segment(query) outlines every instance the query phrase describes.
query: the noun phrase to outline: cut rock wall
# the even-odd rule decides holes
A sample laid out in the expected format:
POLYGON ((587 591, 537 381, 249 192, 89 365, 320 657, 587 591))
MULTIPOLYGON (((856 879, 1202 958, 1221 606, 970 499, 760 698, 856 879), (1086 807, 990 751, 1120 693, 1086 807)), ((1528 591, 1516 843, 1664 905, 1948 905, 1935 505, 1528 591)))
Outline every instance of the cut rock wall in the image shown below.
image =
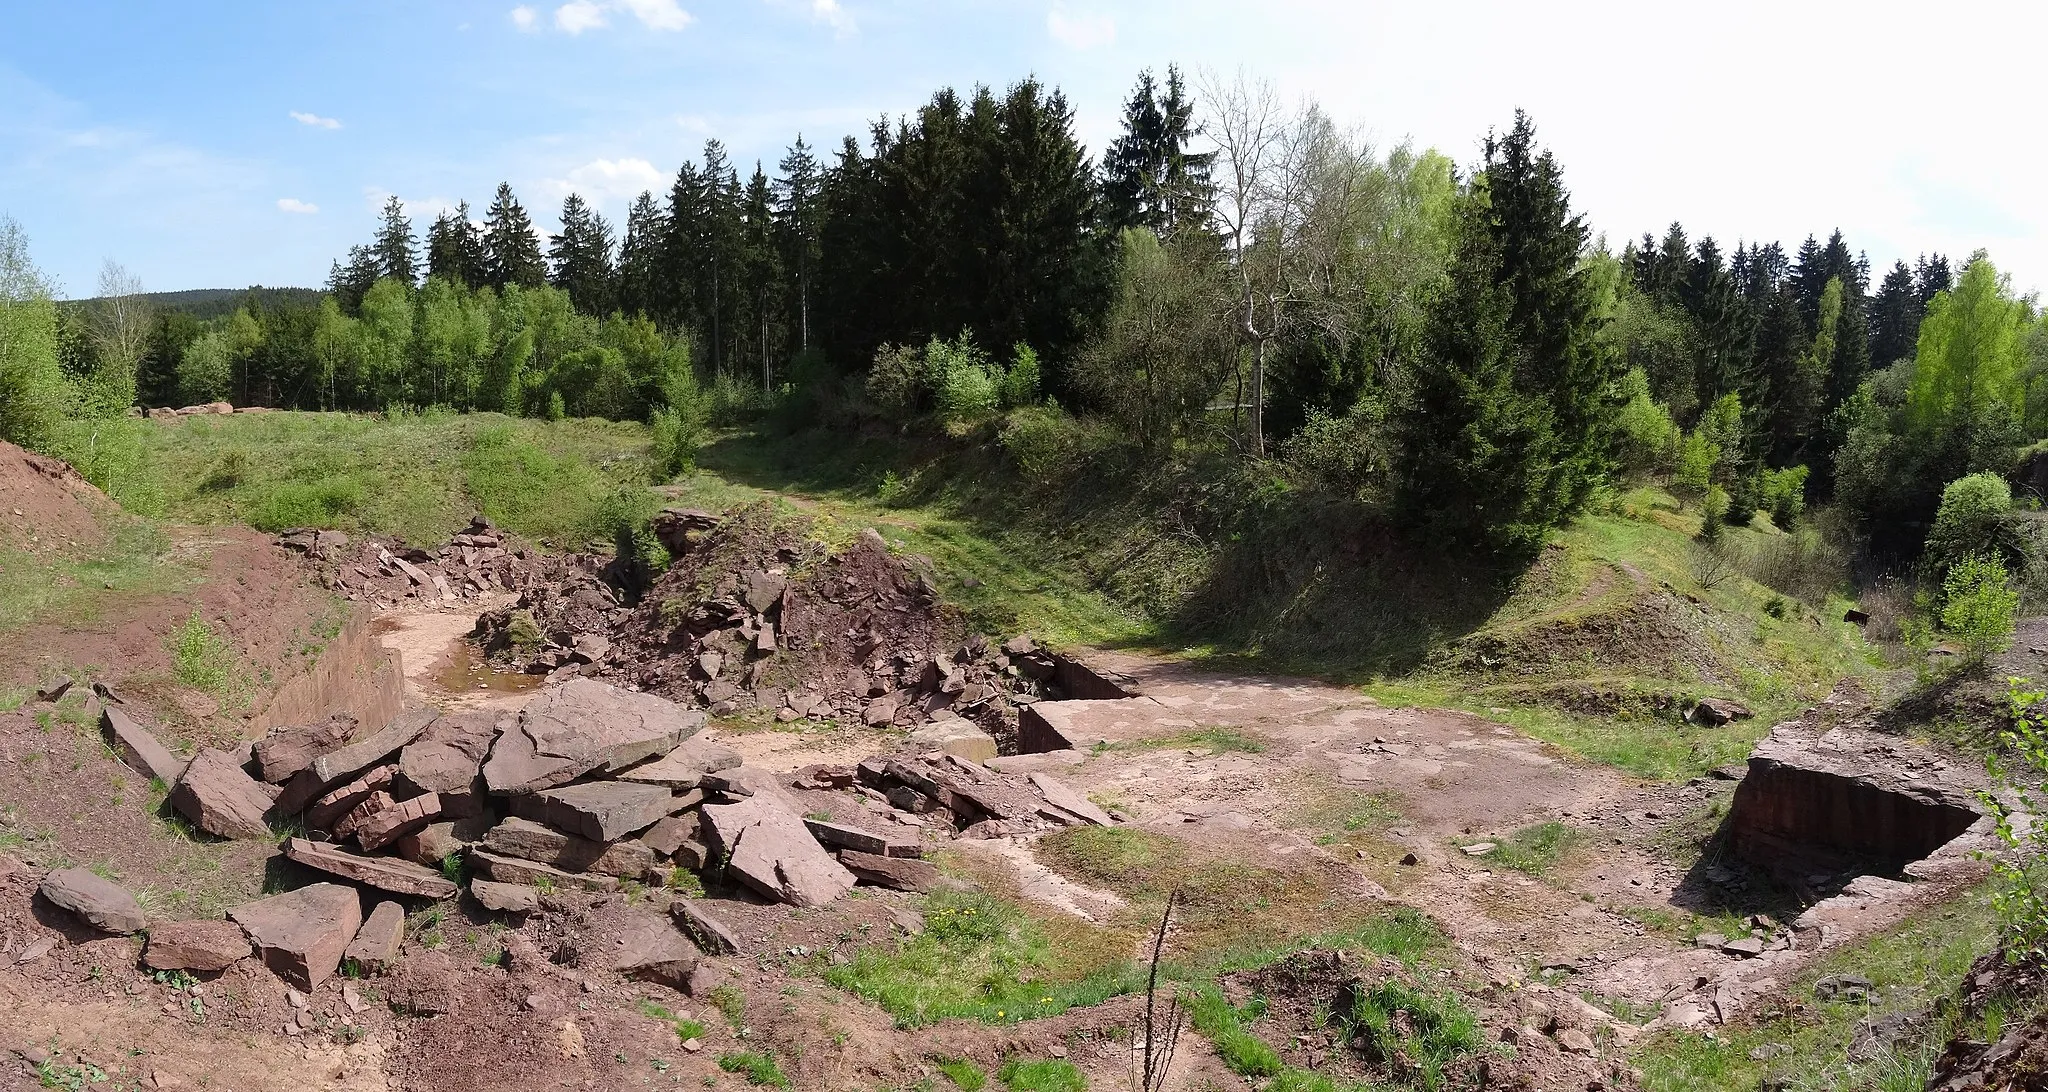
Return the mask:
POLYGON ((309 669, 282 685, 245 728, 245 735, 260 739, 277 726, 319 722, 335 712, 353 715, 359 725, 383 725, 394 719, 404 707, 405 685, 399 651, 383 647, 373 630, 371 610, 356 607, 336 637, 318 655, 309 669))

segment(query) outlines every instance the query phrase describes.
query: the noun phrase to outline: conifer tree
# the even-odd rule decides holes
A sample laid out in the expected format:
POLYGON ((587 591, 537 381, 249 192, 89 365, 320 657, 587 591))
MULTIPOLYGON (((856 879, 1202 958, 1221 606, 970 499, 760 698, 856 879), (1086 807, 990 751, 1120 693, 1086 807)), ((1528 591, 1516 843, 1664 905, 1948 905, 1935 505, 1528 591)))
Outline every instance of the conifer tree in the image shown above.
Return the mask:
POLYGON ((483 243, 464 200, 452 211, 439 214, 430 228, 427 249, 427 275, 472 288, 478 287, 487 282, 483 243))
POLYGON ((1924 306, 1918 292, 1912 270, 1901 259, 1887 273, 1872 303, 1871 320, 1871 359, 1874 366, 1881 368, 1913 355, 1924 306))
POLYGON ((778 165, 779 174, 772 188, 775 238, 780 262, 793 281, 791 294, 795 302, 796 348, 807 351, 811 345, 811 310, 820 254, 820 191, 823 180, 818 162, 800 134, 778 165))
POLYGON ((657 310, 659 266, 666 229, 666 218, 650 193, 643 190, 629 209, 625 236, 620 246, 618 266, 618 306, 629 315, 653 315, 657 310))
POLYGON ((1140 73, 1138 85, 1126 105, 1123 132, 1104 152, 1102 171, 1103 219, 1110 234, 1131 227, 1147 227, 1164 238, 1183 227, 1204 224, 1209 203, 1209 175, 1215 153, 1189 151, 1188 144, 1194 135, 1194 104, 1176 67, 1169 67, 1163 94, 1149 70, 1140 73))
POLYGON ((417 279, 416 242, 410 219, 405 212, 403 202, 395 195, 387 198, 381 214, 381 222, 374 245, 377 256, 380 276, 397 280, 409 287, 415 286, 417 279))
POLYGON ((486 260, 486 283, 500 289, 513 284, 527 289, 544 285, 546 271, 537 234, 526 211, 516 199, 508 183, 500 182, 487 214, 483 237, 486 260))
POLYGON ((585 314, 602 315, 612 310, 614 299, 612 254, 613 240, 610 225, 577 194, 572 193, 565 198, 561 218, 561 232, 550 237, 549 256, 553 266, 551 283, 568 293, 575 308, 585 314))
POLYGON ((772 358, 780 351, 781 333, 780 285, 782 270, 773 221, 771 187, 759 161, 746 189, 742 213, 742 235, 739 255, 744 309, 749 320, 744 339, 752 343, 750 353, 758 362, 763 391, 774 388, 772 358))
POLYGON ((1572 214, 1560 171, 1551 154, 1536 147, 1533 123, 1520 111, 1508 135, 1486 138, 1484 172, 1459 202, 1448 284, 1431 302, 1423 354, 1415 369, 1412 391, 1401 411, 1404 440, 1400 507, 1424 540, 1437 547, 1469 550, 1509 562, 1523 561, 1539 549, 1550 530, 1577 513, 1604 472, 1612 410, 1605 398, 1614 378, 1614 362, 1598 340, 1597 292, 1578 260, 1588 234, 1581 217, 1572 214))

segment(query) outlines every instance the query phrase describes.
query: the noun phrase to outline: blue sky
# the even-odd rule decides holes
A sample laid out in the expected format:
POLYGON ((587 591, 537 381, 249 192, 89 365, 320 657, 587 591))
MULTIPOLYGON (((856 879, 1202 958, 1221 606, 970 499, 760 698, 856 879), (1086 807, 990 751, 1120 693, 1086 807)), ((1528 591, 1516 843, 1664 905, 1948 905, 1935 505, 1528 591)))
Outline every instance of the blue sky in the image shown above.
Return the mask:
POLYGON ((1136 71, 1169 63, 1272 79, 1288 97, 1310 96, 1381 144, 1408 138, 1470 163, 1483 130, 1529 108, 1593 225, 1616 241, 1682 219, 1695 234, 1787 241, 1839 227, 1880 266, 1922 251, 1987 248, 2023 290, 2048 282, 2048 217, 2038 183, 2048 164, 2037 129, 2039 44, 2048 38, 2048 5, 1975 2, 1939 6, 1734 0, 1709 6, 1582 0, 1383 4, 1374 0, 567 0, 415 0, 16 3, 0 19, 0 212, 22 222, 36 259, 68 295, 89 294, 102 260, 117 259, 155 289, 320 283, 332 259, 368 236, 383 196, 397 193, 421 219, 462 197, 480 209, 499 179, 510 181, 545 230, 571 188, 617 219, 638 189, 660 189, 708 135, 723 138, 741 167, 774 162, 797 131, 825 150, 878 114, 910 111, 940 85, 1005 84, 1032 73, 1068 92, 1091 150, 1108 140, 1136 71))

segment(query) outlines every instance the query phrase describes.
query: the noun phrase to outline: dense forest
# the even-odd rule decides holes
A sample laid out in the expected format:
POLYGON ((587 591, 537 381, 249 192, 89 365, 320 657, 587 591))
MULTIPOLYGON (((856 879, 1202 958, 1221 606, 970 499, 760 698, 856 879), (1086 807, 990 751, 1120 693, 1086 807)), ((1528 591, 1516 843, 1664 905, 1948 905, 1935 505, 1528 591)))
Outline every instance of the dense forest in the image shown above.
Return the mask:
POLYGON ((89 469, 118 444, 112 420, 130 408, 212 401, 318 410, 449 410, 652 420, 671 470, 684 466, 705 420, 771 412, 778 427, 928 429, 1013 419, 1006 436, 1106 428, 1127 451, 1160 465, 1226 460, 1348 504, 1416 540, 1513 563, 1613 484, 1655 475, 1716 527, 1764 517, 1791 529, 1813 504, 1834 504, 1884 558, 1917 553, 1950 484, 1979 471, 2014 477, 2026 448, 2048 431, 2048 323, 1983 254, 1901 261, 1879 275, 1838 230, 1787 244, 1690 236, 1680 223, 1615 248, 1591 236, 1531 118, 1516 112, 1464 170, 1439 152, 1371 145, 1313 104, 1284 105, 1268 86, 1242 81, 1194 87, 1174 69, 1141 76, 1099 161, 1077 141, 1070 103, 1038 82, 952 91, 822 153, 799 136, 777 164, 743 173, 714 139, 663 194, 642 193, 618 226, 572 193, 545 239, 509 185, 500 184, 478 217, 465 203, 420 230, 393 198, 369 240, 334 263, 324 293, 253 292, 215 315, 148 305, 131 278, 110 265, 95 301, 52 305, 16 228, 0 236, 0 435, 71 453, 89 469))

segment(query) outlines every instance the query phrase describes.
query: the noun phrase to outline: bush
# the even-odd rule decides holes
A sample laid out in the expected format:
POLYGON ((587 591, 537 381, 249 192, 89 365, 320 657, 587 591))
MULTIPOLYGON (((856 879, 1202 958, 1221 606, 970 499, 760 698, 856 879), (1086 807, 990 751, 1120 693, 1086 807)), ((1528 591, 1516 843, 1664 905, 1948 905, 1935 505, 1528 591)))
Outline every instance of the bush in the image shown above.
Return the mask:
POLYGON ((1660 471, 1671 465, 1681 441, 1680 432, 1666 408, 1652 399, 1648 380, 1641 368, 1632 368, 1622 379, 1618 393, 1623 402, 1615 421, 1618 462, 1625 472, 1638 475, 1660 471))
POLYGON ((1672 483, 1672 491, 1683 498, 1700 499, 1709 488, 1714 468, 1720 456, 1720 449, 1696 431, 1686 436, 1678 448, 1672 483))
POLYGON ((1774 524, 1782 530, 1792 530, 1805 507, 1805 485, 1810 472, 1804 465, 1775 471, 1763 470, 1759 472, 1756 488, 1759 506, 1768 511, 1774 524))
POLYGON ((2048 779, 2048 725, 2037 710, 2048 694, 2028 690, 2026 679, 2011 679, 2008 696, 2011 726, 1999 735, 2004 754, 1994 750, 1986 760, 1990 776, 2001 793, 1982 795, 1995 820, 1997 836, 2011 851, 1993 859, 1994 891, 1992 901, 2004 931, 2004 952, 2009 963, 2048 960, 2048 863, 2048 825, 2035 820, 2021 831, 2014 821, 2017 815, 2040 816, 2048 800, 2040 798, 2038 786, 2048 779))
POLYGON ((1834 518, 1830 515, 1826 529, 1806 528, 1788 534, 1757 537, 1736 559, 1747 576, 1766 587, 1819 607, 1848 581, 1851 551, 1834 518))
POLYGON ((308 482, 284 482, 266 495, 249 516, 251 525, 268 532, 278 532, 301 527, 335 528, 349 526, 366 504, 368 497, 363 485, 351 477, 331 476, 308 482))
POLYGON ((970 334, 964 331, 951 343, 934 337, 925 350, 925 378, 937 414, 945 422, 972 422, 995 413, 1000 404, 999 378, 987 354, 974 345, 970 334))
POLYGON ((1039 399, 1042 380, 1040 362, 1037 353, 1027 343, 1019 342, 1014 346, 1011 362, 1001 381, 1001 401, 1004 408, 1013 409, 1035 405, 1039 399))
POLYGON ((2011 585, 2008 571, 1999 559, 1982 553, 1967 556, 1951 567, 1944 580, 1940 624, 1963 648, 1966 666, 1980 664, 1990 655, 2004 650, 2011 645, 2020 595, 2011 585))
POLYGON ((2012 537, 2005 529, 2006 516, 2014 509, 2010 487, 2001 476, 1988 472, 1979 472, 1952 481, 1944 489, 1923 557, 1930 572, 1942 573, 1967 555, 1983 553, 2009 558, 2013 551, 2012 537))
POLYGON ((1120 439, 1114 430, 1097 423, 1078 419, 1053 406, 1044 405, 1016 410, 1005 420, 998 440, 1026 480, 1042 486, 1062 484, 1072 480, 1085 467, 1112 449, 1120 439))
POLYGON ((1702 500, 1702 523, 1697 537, 1708 544, 1717 542, 1721 536, 1730 503, 1727 493, 1718 485, 1707 485, 1702 500))
POLYGON ((877 349, 869 370, 865 386, 868 397, 884 415, 899 423, 907 422, 921 412, 924 398, 924 355, 921 350, 907 346, 886 344, 877 349))

